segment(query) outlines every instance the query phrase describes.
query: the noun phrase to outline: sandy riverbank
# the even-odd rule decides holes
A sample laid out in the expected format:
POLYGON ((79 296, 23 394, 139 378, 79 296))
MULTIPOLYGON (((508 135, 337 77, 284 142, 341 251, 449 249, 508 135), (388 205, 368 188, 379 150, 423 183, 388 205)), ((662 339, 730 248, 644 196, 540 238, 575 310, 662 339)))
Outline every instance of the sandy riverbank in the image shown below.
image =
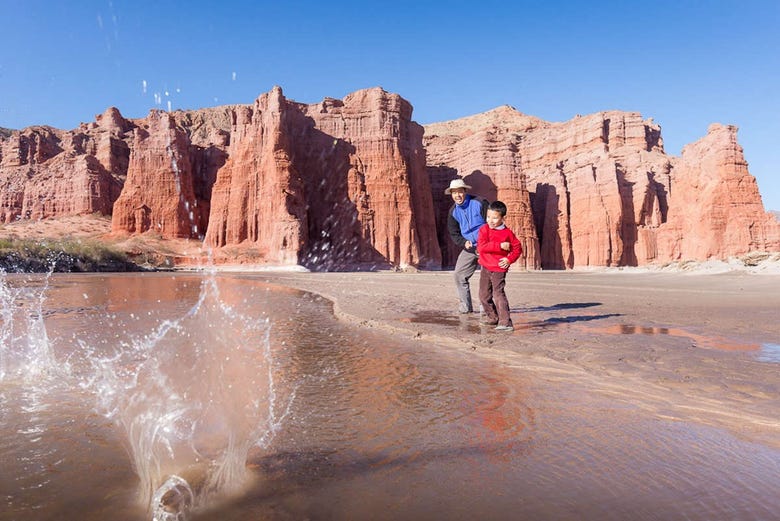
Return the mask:
POLYGON ((320 294, 332 300, 337 317, 356 325, 403 335, 420 343, 421 349, 432 343, 494 359, 505 366, 532 370, 542 381, 564 388, 569 384, 642 410, 650 417, 694 422, 724 428, 743 438, 780 448, 780 378, 776 377, 780 362, 780 275, 737 272, 711 273, 680 273, 605 270, 581 272, 513 272, 508 275, 508 293, 516 330, 512 333, 499 333, 479 324, 479 314, 457 315, 451 272, 390 273, 335 273, 269 272, 244 275, 320 294))

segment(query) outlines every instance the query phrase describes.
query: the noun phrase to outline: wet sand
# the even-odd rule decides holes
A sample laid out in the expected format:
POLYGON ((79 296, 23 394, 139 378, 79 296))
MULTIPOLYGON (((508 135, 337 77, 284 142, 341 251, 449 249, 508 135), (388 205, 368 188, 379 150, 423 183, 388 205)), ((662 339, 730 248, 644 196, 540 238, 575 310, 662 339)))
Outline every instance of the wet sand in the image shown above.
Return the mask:
MULTIPOLYGON (((34 359, 53 369, 66 359, 68 371, 35 373, 35 385, 23 386, 29 344, 16 342, 20 373, 2 386, 2 452, 8 462, 0 484, 7 491, 0 519, 41 518, 140 519, 146 503, 132 494, 156 465, 131 465, 150 445, 165 428, 136 428, 141 417, 162 426, 183 395, 196 411, 220 411, 201 424, 206 430, 165 441, 179 450, 162 461, 196 484, 203 484, 204 466, 188 452, 219 445, 244 430, 248 410, 267 402, 272 442, 230 452, 240 464, 238 493, 210 499, 191 519, 517 519, 690 520, 773 519, 779 510, 780 446, 777 425, 778 275, 609 272, 511 273, 509 283, 516 331, 507 335, 479 325, 479 314, 457 315, 451 272, 393 273, 241 272, 223 276, 167 274, 55 275, 5 303, 8 310, 25 300, 42 305, 46 319, 46 353, 34 359), (110 421, 93 409, 98 394, 83 387, 102 373, 99 389, 116 388, 113 377, 143 383, 135 392, 107 394, 132 398, 118 408, 130 422, 110 421), (273 402, 251 398, 258 385, 257 345, 274 369, 273 402), (138 348, 124 350, 116 370, 103 371, 99 356, 118 345, 138 348), (162 334, 156 324, 170 319, 177 334, 162 334), (202 296, 194 316, 186 311, 202 296)), ((36 332, 44 324, 22 306, 15 315, 20 331, 36 332)))
MULTIPOLYGON (((628 271, 509 272, 507 290, 516 331, 504 334, 479 324, 479 314, 458 315, 452 272, 389 273, 347 273, 265 272, 245 276, 321 294, 333 302, 335 315, 348 323, 413 338, 424 348, 431 343, 492 359, 508 368, 532 370, 541 383, 554 386, 557 393, 588 393, 636 408, 648 417, 720 427, 740 438, 780 449, 780 274, 643 272, 628 271)), ((474 297, 479 272, 471 281, 474 297)))

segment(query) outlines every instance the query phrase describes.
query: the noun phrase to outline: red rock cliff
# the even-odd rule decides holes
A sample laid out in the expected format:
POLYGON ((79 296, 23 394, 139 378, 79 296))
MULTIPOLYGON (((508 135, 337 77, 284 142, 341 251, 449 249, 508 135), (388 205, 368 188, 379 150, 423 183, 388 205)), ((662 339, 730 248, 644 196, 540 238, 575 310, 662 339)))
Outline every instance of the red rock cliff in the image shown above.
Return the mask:
POLYGON ((110 109, 93 123, 68 132, 42 126, 30 127, 21 131, 14 131, 5 139, 0 139, 0 221, 9 222, 19 219, 42 219, 59 216, 98 213, 109 214, 122 186, 129 151, 121 136, 124 122, 116 109, 110 109))
POLYGON ((411 106, 399 96, 378 88, 355 92, 342 100, 327 99, 318 104, 306 105, 286 100, 278 87, 258 99, 253 106, 239 111, 226 164, 220 171, 214 186, 207 243, 215 247, 241 245, 255 247, 260 256, 273 262, 296 263, 318 268, 339 269, 362 264, 386 264, 431 267, 440 265, 440 254, 436 245, 432 206, 421 139, 423 129, 411 121, 411 106))
POLYGON ((683 148, 681 158, 674 158, 672 165, 668 218, 657 230, 657 258, 663 260, 677 260, 717 258, 722 259, 755 251, 780 251, 780 241, 777 218, 764 211, 756 180, 748 171, 742 148, 737 142, 737 127, 718 124, 712 124, 704 138, 683 148))
POLYGON ((562 269, 577 266, 628 266, 675 260, 721 258, 761 250, 780 251, 780 225, 775 217, 764 212, 755 180, 749 173, 733 127, 714 125, 705 138, 685 148, 680 159, 665 155, 659 126, 635 113, 608 111, 553 124, 505 107, 471 117, 421 127, 412 120, 412 106, 400 96, 375 88, 309 105, 287 100, 277 87, 251 104, 172 112, 152 111, 146 118, 127 120, 114 107, 70 132, 43 126, 0 132, 0 221, 97 213, 111 215, 115 234, 155 233, 164 238, 202 238, 228 262, 238 253, 247 261, 305 265, 315 269, 346 269, 358 266, 451 266, 457 254, 446 234, 446 215, 452 200, 442 192, 453 177, 463 176, 478 195, 505 201, 509 207, 508 222, 524 243, 524 266, 562 269))
MULTIPOLYGON (((559 269, 581 266, 633 266, 680 259, 724 258, 758 250, 777 250, 777 221, 764 213, 754 178, 748 173, 733 127, 713 127, 707 138, 684 149, 682 159, 665 155, 659 126, 635 113, 609 111, 576 118, 563 123, 551 123, 521 114, 508 106, 484 114, 426 126, 425 142, 428 153, 428 172, 437 191, 444 188, 451 177, 461 176, 486 198, 508 199, 516 218, 508 224, 519 231, 527 251, 526 266, 559 269)), ((436 195, 439 217, 451 202, 436 195)), ((454 252, 444 256, 452 265, 454 252)))

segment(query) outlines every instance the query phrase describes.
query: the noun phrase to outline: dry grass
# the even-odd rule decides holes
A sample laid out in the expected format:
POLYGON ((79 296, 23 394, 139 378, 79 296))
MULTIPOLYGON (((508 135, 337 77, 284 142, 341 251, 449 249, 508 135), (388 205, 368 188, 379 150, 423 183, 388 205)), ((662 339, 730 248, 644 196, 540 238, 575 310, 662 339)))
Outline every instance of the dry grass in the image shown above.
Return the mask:
POLYGON ((95 215, 69 216, 56 219, 32 220, 23 220, 0 225, 0 266, 8 271, 47 271, 51 269, 58 271, 122 271, 144 269, 164 269, 173 267, 184 259, 192 260, 201 258, 203 254, 200 241, 166 240, 152 233, 135 236, 111 235, 111 216, 95 215))
POLYGON ((13 239, 0 239, 0 267, 7 272, 44 272, 48 271, 63 272, 126 271, 139 271, 138 266, 128 258, 126 254, 102 242, 92 239, 61 239, 51 240, 13 239))

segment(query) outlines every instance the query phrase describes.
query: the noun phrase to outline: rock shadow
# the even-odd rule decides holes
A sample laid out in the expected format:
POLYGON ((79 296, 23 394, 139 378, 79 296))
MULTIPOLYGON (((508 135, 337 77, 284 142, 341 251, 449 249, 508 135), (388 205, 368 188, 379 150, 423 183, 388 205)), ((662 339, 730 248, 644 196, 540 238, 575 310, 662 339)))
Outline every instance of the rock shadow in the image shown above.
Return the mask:
MULTIPOLYGON (((561 224, 561 197, 556 186, 545 183, 538 183, 534 192, 529 192, 533 218, 540 250, 541 264, 542 269, 550 269, 561 270, 573 267, 573 256, 569 246, 564 252, 564 243, 560 233, 570 233, 568 222, 568 197, 566 197, 566 221, 561 224), (563 223, 565 232, 561 230, 563 223)), ((572 242, 569 237, 568 244, 572 242)))
POLYGON ((313 271, 368 271, 391 268, 389 261, 373 247, 371 240, 374 234, 373 215, 363 173, 353 166, 352 159, 356 151, 354 146, 345 140, 336 138, 316 128, 314 120, 299 113, 294 113, 290 126, 296 130, 291 141, 291 162, 299 174, 304 188, 305 209, 293 210, 293 214, 306 216, 303 225, 305 236, 299 254, 299 264, 313 271))
POLYGON ((457 169, 441 165, 443 166, 427 166, 426 169, 431 185, 437 241, 442 256, 442 268, 450 268, 454 267, 459 251, 450 238, 447 225, 449 210, 453 203, 451 196, 444 193, 452 180, 458 177, 457 169))
POLYGON ((474 195, 479 196, 491 202, 497 200, 497 188, 492 179, 480 170, 475 170, 463 177, 464 182, 471 187, 470 193, 474 195))
POLYGON ((227 152, 220 147, 212 145, 205 147, 190 145, 190 153, 192 169, 193 190, 196 202, 200 208, 198 226, 200 236, 205 235, 208 227, 212 191, 217 177, 217 172, 226 164, 228 157, 227 152))

